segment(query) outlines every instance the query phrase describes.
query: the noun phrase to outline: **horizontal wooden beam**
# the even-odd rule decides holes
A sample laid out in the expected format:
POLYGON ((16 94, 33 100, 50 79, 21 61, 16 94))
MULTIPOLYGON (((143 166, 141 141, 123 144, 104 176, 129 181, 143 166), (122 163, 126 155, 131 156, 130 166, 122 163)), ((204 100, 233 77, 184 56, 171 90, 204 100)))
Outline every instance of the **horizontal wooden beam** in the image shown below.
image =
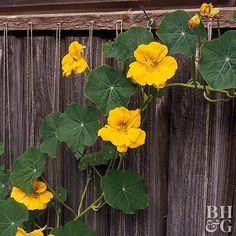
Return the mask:
MULTIPOLYGON (((147 27, 147 19, 142 11, 120 11, 118 12, 107 12, 85 13, 78 13, 56 14, 46 14, 24 15, 0 16, 0 26, 2 29, 7 24, 9 30, 24 30, 28 28, 30 21, 32 24, 34 30, 55 30, 60 22, 62 30, 88 30, 88 29, 92 21, 93 23, 94 30, 114 30, 116 25, 117 21, 122 20, 123 25, 123 29, 127 29, 133 26, 140 26, 147 27)), ((236 28, 236 23, 232 19, 232 15, 234 10, 236 10, 236 7, 225 7, 221 8, 220 19, 220 26, 223 28, 236 28)), ((174 10, 150 10, 146 12, 154 21, 152 27, 157 28, 165 14, 174 10)), ((200 10, 198 9, 186 9, 187 12, 192 15, 200 10)), ((213 27, 217 27, 217 24, 214 20, 213 27)))

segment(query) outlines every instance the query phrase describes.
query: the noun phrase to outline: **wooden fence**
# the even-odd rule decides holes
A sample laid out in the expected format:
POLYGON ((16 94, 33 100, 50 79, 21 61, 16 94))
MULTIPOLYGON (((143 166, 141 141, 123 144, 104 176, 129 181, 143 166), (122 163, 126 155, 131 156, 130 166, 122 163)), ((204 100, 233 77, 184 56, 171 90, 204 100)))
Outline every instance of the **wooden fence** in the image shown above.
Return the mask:
MULTIPOLYGON (((203 98, 201 92, 185 89, 177 88, 172 90, 164 97, 153 102, 149 111, 149 117, 146 122, 147 140, 145 146, 134 151, 130 152, 130 156, 126 167, 135 168, 145 179, 150 201, 148 208, 140 211, 135 215, 125 215, 119 211, 106 206, 95 214, 91 213, 83 219, 87 223, 96 229, 98 236, 199 236, 208 235, 205 230, 207 205, 225 206, 229 205, 236 206, 235 190, 236 184, 236 101, 214 104, 207 103, 203 98)), ((55 77, 55 32, 34 32, 33 43, 33 62, 27 52, 27 43, 25 32, 9 32, 8 41, 8 67, 3 51, 3 37, 1 37, 0 47, 0 80, 0 111, 0 141, 4 141, 6 146, 6 152, 0 161, 10 168, 14 160, 31 145, 38 146, 40 141, 38 131, 43 118, 54 109, 61 111, 72 101, 78 101, 82 104, 88 103, 83 94, 84 77, 64 79, 55 77), (27 67, 27 61, 33 63, 33 70, 27 67)), ((55 160, 48 158, 46 169, 46 177, 53 187, 64 186, 69 192, 69 201, 75 209, 77 205, 85 183, 84 181, 85 175, 78 170, 75 159, 64 146, 59 157, 55 160)), ((102 43, 115 35, 110 32, 100 31, 94 33, 92 48, 85 51, 86 58, 91 59, 94 67, 106 62, 115 65, 112 60, 107 61, 102 54, 102 43)), ((75 31, 77 32, 63 32, 61 42, 61 55, 65 54, 69 43, 74 40, 78 40, 84 44, 89 45, 88 32, 75 31)), ((183 56, 177 56, 179 67, 175 80, 188 81, 189 75, 187 60, 183 56)), ((89 204, 93 196, 99 196, 100 189, 95 184, 90 188, 85 203, 89 204)), ((63 209, 62 214, 62 223, 73 218, 69 212, 63 209)), ((43 218, 50 220, 50 225, 54 226, 54 213, 50 210, 48 215, 43 218)), ((227 235, 218 230, 213 236, 227 235)), ((137 106, 138 101, 134 98, 133 107, 137 106)), ((234 229, 232 235, 236 235, 236 229, 234 229)))

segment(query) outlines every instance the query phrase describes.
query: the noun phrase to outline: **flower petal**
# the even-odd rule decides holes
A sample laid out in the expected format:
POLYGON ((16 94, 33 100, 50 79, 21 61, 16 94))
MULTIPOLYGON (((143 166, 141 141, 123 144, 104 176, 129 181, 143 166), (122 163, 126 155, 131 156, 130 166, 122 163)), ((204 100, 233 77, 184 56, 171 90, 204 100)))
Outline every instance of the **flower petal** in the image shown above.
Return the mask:
POLYGON ((131 78, 132 80, 138 84, 141 84, 139 85, 143 86, 147 84, 145 78, 147 72, 146 71, 146 66, 143 64, 139 62, 135 62, 137 61, 133 62, 129 65, 129 69, 127 74, 127 78, 131 78))
POLYGON ((38 194, 40 195, 38 196, 41 202, 45 204, 49 202, 53 197, 53 194, 51 192, 47 191, 43 192, 45 193, 38 194))
POLYGON ((162 86, 159 86, 165 84, 166 81, 174 76, 178 67, 177 63, 174 57, 168 56, 167 56, 160 62, 153 73, 152 77, 154 78, 153 85, 158 88, 162 86))
POLYGON ((124 124, 128 121, 130 117, 128 109, 127 109, 123 107, 118 107, 114 109, 109 112, 108 121, 108 123, 111 127, 116 128, 120 128, 120 126, 124 124))
POLYGON ((117 146, 117 151, 120 152, 127 152, 128 147, 126 146, 117 146))
POLYGON ((23 228, 17 227, 17 231, 16 236, 27 236, 27 234, 23 228))
POLYGON ((85 71, 88 67, 88 66, 87 62, 83 56, 78 60, 79 61, 74 62, 73 66, 73 70, 74 70, 76 74, 79 74, 85 71))
POLYGON ((124 146, 122 145, 128 146, 130 142, 129 141, 127 136, 124 132, 120 131, 117 130, 116 132, 112 132, 110 135, 110 141, 113 145, 118 146, 124 146))
POLYGON ((74 41, 70 44, 69 49, 69 53, 75 60, 79 60, 81 58, 83 49, 87 47, 83 45, 81 45, 78 41, 74 41))
POLYGON ((33 184, 34 189, 34 193, 42 193, 46 191, 47 187, 45 183, 44 182, 35 180, 33 184))
POLYGON ((72 55, 67 54, 63 57, 62 62, 62 64, 63 76, 67 76, 66 77, 70 76, 71 73, 73 69, 74 60, 73 59, 71 56, 72 55))
POLYGON ((129 140, 133 143, 133 142, 137 142, 135 141, 139 138, 141 131, 141 129, 137 128, 130 128, 127 133, 128 135, 129 140))
POLYGON ((108 125, 104 126, 106 127, 101 128, 98 132, 98 136, 99 136, 105 141, 110 141, 110 136, 112 132, 116 132, 116 129, 115 129, 108 125))
POLYGON ((130 131, 129 137, 133 139, 134 140, 136 140, 130 144, 129 147, 132 148, 136 148, 144 144, 145 142, 146 136, 146 132, 140 129, 139 130, 139 134, 138 131, 130 131))
POLYGON ((27 203, 24 203, 26 206, 28 210, 43 210, 47 208, 47 205, 41 202, 39 198, 40 197, 31 197, 27 203))
POLYGON ((166 45, 156 42, 152 42, 148 45, 150 50, 149 53, 151 57, 156 63, 159 62, 165 58, 168 52, 168 49, 166 45))
POLYGON ((34 230, 34 231, 27 234, 27 236, 44 236, 44 235, 41 230, 34 230))
POLYGON ((130 117, 128 122, 127 125, 128 128, 139 128, 141 124, 141 118, 140 109, 135 109, 137 110, 131 110, 129 111, 130 117))

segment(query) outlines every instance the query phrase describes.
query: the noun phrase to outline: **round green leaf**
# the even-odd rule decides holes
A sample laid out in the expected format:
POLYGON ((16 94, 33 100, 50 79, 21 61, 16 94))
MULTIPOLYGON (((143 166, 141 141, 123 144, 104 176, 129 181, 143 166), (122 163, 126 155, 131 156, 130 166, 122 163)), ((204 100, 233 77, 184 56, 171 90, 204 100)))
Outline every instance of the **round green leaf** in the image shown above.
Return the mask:
POLYGON ((28 220, 28 212, 26 207, 22 204, 18 203, 12 199, 11 198, 7 200, 1 200, 0 203, 0 236, 15 236, 17 231, 17 227, 21 227, 23 223, 24 222, 28 220))
POLYGON ((59 139, 60 140, 67 143, 72 149, 76 149, 78 147, 86 145, 86 146, 90 146, 94 144, 98 137, 97 133, 99 128, 99 119, 98 114, 95 108, 91 107, 84 107, 77 103, 73 103, 68 106, 64 113, 61 115, 61 119, 57 134, 59 139))
POLYGON ((57 134, 57 130, 59 126, 59 124, 61 113, 57 112, 56 113, 52 113, 47 116, 44 120, 40 129, 40 136, 42 140, 42 142, 40 146, 40 150, 44 153, 46 153, 51 157, 57 157, 57 154, 58 156, 60 150, 60 146, 61 142, 58 139, 57 134))
POLYGON ((10 171, 3 168, 5 167, 1 166, 0 167, 0 199, 4 199, 5 197, 9 191, 10 179, 10 171))
POLYGON ((42 175, 44 169, 45 159, 45 155, 39 150, 35 148, 30 148, 19 157, 16 160, 10 178, 13 185, 21 189, 25 192, 29 194, 31 194, 33 189, 32 188, 32 183, 34 179, 36 179, 42 175))
POLYGON ((127 106, 129 101, 130 97, 135 93, 136 87, 130 80, 126 79, 123 73, 108 66, 104 65, 94 70, 89 73, 88 80, 85 89, 85 94, 90 100, 94 102, 101 111, 106 115, 108 114, 110 110, 116 107, 123 106, 127 106))
POLYGON ((55 200, 59 202, 65 202, 67 199, 67 190, 65 189, 66 188, 60 187, 56 189, 55 194, 56 192, 55 196, 55 200))
POLYGON ((189 28, 188 23, 190 17, 185 11, 179 10, 174 12, 167 14, 163 19, 159 27, 156 32, 158 37, 167 45, 169 50, 169 54, 182 53, 190 56, 194 55, 195 51, 195 47, 199 40, 202 41, 206 36, 206 31, 202 23, 198 27, 191 29, 189 28))
POLYGON ((202 76, 209 86, 215 89, 219 89, 236 88, 236 31, 227 31, 221 38, 214 40, 208 42, 203 45, 201 49, 201 58, 199 64, 199 69, 202 76))
POLYGON ((148 197, 146 193, 144 183, 144 179, 136 172, 134 170, 122 171, 112 169, 108 171, 106 175, 102 177, 101 186, 104 193, 105 201, 113 207, 121 210, 125 213, 130 214, 134 214, 136 210, 146 208, 148 204, 148 197))
POLYGON ((77 220, 75 220, 68 223, 62 227, 58 227, 53 229, 53 230, 50 232, 56 236, 73 236, 71 235, 78 236, 96 236, 95 231, 89 226, 77 220))
POLYGON ((119 34, 114 42, 109 42, 104 44, 103 47, 103 51, 106 57, 109 58, 116 58, 119 62, 126 63, 130 63, 135 60, 134 59, 134 52, 140 44, 148 44, 154 40, 153 37, 152 33, 146 29, 141 27, 131 27, 130 29, 123 33, 119 34))

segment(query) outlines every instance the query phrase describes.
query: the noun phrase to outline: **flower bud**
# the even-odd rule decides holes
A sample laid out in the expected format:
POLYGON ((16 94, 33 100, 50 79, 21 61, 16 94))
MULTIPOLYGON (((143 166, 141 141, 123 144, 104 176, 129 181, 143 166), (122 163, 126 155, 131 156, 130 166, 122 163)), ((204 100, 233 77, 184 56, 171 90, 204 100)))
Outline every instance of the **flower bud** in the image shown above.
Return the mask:
POLYGON ((188 24, 189 28, 193 28, 197 27, 200 23, 201 22, 199 17, 198 14, 195 14, 188 22, 188 24))
POLYGON ((218 8, 213 8, 211 12, 210 17, 215 18, 219 17, 220 11, 220 9, 218 8))
POLYGON ((200 8, 200 12, 201 16, 211 17, 211 14, 213 6, 212 3, 206 4, 208 3, 203 3, 200 8))

